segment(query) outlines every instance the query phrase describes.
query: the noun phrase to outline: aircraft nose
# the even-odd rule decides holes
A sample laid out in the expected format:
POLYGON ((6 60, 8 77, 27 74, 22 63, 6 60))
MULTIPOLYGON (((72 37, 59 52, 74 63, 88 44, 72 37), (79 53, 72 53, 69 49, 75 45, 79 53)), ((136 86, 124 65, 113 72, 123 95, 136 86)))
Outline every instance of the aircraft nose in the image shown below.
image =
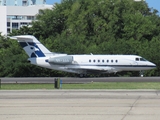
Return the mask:
POLYGON ((156 64, 152 63, 151 62, 151 67, 156 68, 156 64))

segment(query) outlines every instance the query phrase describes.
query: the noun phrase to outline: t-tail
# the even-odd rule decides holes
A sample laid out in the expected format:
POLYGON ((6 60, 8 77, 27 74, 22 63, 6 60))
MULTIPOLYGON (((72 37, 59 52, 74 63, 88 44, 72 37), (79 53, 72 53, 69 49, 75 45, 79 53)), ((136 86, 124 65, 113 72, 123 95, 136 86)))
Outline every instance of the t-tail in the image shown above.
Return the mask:
POLYGON ((21 46, 25 51, 29 57, 30 58, 35 58, 46 57, 51 55, 51 52, 42 44, 33 36, 29 35, 22 35, 18 36, 14 36, 9 38, 14 39, 18 41, 21 46))

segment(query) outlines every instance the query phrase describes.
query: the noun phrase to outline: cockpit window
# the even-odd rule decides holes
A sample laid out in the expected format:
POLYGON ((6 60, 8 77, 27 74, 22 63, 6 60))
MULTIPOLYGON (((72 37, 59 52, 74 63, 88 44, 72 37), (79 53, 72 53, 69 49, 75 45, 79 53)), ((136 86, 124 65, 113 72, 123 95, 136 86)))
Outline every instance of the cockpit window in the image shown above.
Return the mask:
POLYGON ((135 58, 136 61, 148 61, 146 59, 142 58, 135 58))
POLYGON ((146 59, 142 58, 140 58, 140 61, 148 61, 146 59))

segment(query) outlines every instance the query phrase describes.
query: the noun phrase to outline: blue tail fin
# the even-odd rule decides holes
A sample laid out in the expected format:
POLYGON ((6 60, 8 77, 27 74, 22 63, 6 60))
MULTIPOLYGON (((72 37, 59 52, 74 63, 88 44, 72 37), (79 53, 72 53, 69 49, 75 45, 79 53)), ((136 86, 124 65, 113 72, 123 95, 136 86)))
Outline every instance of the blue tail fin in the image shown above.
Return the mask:
POLYGON ((21 35, 19 36, 14 36, 10 38, 13 39, 14 39, 18 41, 21 46, 25 51, 30 58, 43 57, 45 57, 49 55, 50 54, 52 53, 43 45, 33 36, 29 35, 21 35))

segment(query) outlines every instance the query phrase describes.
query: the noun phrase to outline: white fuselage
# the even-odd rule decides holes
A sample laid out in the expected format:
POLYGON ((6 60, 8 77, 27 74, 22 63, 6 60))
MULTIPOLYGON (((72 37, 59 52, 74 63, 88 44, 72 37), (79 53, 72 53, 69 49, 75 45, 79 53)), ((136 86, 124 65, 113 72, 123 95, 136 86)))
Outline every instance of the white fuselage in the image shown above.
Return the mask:
POLYGON ((136 71, 147 70, 152 69, 156 67, 156 65, 150 62, 139 56, 135 55, 66 55, 62 55, 62 59, 58 60, 60 55, 60 58, 61 56, 60 54, 59 56, 54 56, 38 58, 29 58, 29 59, 33 65, 34 64, 43 67, 68 72, 81 74, 85 74, 94 72, 101 73, 115 73, 121 71, 136 71), (63 61, 66 61, 65 56, 72 56, 73 58, 72 62, 69 64, 62 64, 63 61), (61 63, 58 62, 56 63, 57 64, 48 62, 48 59, 53 58, 53 59, 57 58, 58 57, 58 59, 55 59, 59 61, 61 60, 61 63))

